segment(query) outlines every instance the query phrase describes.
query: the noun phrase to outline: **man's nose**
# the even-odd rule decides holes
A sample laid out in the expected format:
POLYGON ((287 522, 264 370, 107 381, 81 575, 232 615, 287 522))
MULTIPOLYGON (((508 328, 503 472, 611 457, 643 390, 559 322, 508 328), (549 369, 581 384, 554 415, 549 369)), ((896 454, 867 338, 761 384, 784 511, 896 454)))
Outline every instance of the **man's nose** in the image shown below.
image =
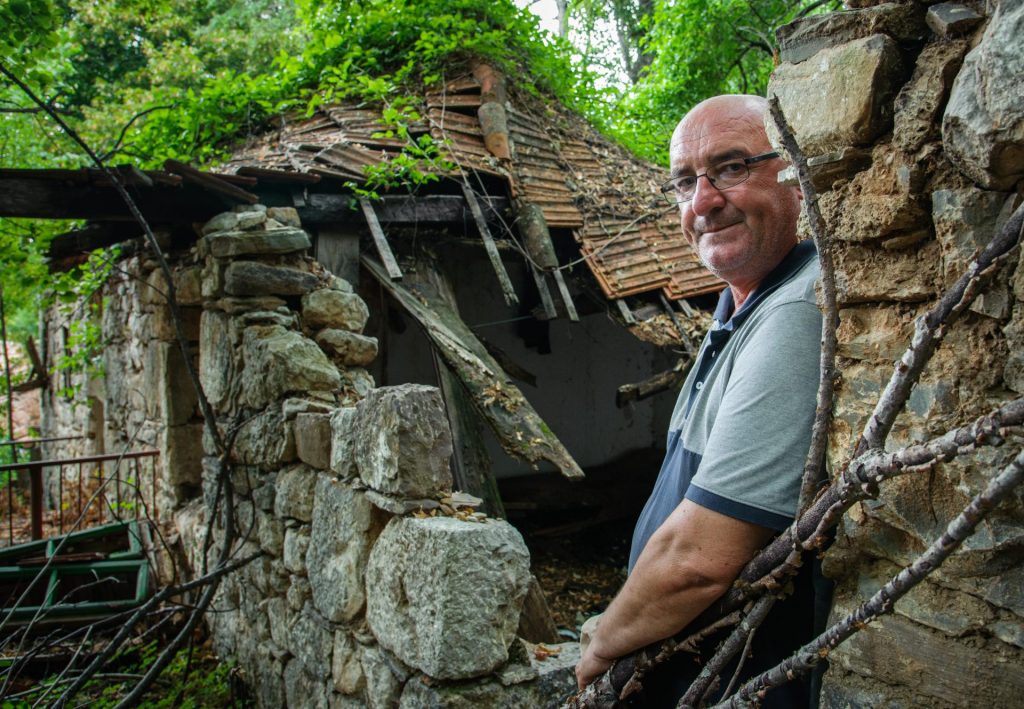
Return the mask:
POLYGON ((715 208, 720 207, 724 201, 724 198, 719 190, 714 186, 709 177, 705 174, 699 175, 694 189, 694 193, 690 203, 691 208, 696 215, 705 215, 715 208))

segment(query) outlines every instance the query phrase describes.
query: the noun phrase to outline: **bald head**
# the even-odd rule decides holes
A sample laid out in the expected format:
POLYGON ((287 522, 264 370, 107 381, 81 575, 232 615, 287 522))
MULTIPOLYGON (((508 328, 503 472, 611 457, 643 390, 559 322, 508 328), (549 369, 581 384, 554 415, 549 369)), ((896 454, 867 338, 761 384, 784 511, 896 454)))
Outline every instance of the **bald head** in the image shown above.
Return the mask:
POLYGON ((798 189, 778 184, 777 174, 785 163, 774 154, 763 123, 768 102, 759 96, 725 95, 708 99, 695 106, 680 122, 674 132, 670 149, 671 173, 674 178, 690 178, 693 189, 686 201, 679 203, 683 232, 705 265, 731 286, 737 307, 796 244, 800 194, 798 189), (740 182, 715 181, 724 174, 744 174, 740 182))
POLYGON ((733 128, 751 135, 763 137, 763 146, 770 146, 764 126, 764 117, 768 109, 768 103, 765 98, 758 96, 733 94, 712 97, 701 102, 691 109, 678 124, 673 134, 670 145, 670 154, 685 149, 685 143, 691 143, 704 137, 710 125, 728 129, 733 128))

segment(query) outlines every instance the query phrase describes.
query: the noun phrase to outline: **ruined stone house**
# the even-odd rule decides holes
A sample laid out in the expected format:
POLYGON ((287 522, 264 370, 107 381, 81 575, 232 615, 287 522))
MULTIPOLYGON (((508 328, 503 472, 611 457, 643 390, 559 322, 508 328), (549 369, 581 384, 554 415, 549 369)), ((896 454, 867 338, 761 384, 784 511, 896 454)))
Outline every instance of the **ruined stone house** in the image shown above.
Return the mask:
MULTIPOLYGON (((530 465, 569 475, 644 447, 657 448, 670 395, 616 409, 610 391, 672 368, 679 355, 649 348, 627 332, 684 350, 700 297, 718 286, 697 268, 669 216, 651 210, 660 174, 604 141, 569 113, 524 101, 511 83, 482 67, 424 97, 423 123, 413 130, 445 140, 459 168, 417 194, 355 204, 342 186, 398 146, 367 107, 323 107, 313 119, 283 122, 236 153, 225 176, 171 164, 161 173, 124 172, 173 255, 178 291, 205 391, 223 424, 244 421, 234 445, 240 522, 263 557, 226 583, 211 625, 220 651, 237 660, 265 706, 539 706, 554 703, 571 688, 571 648, 547 665, 514 639, 530 588, 528 555, 516 531, 499 517, 489 475, 517 475, 530 465), (423 515, 455 485, 488 500, 490 514, 423 515)), ((832 471, 839 471, 912 331, 913 319, 928 308, 1020 201, 1024 123, 1020 42, 1024 12, 1019 3, 860 2, 853 9, 800 20, 779 30, 780 64, 770 84, 811 160, 826 222, 835 239, 840 303, 840 383, 828 452, 832 471)), ((832 653, 821 700, 828 707, 1017 706, 1021 695, 1024 616, 1020 546, 1024 518, 1018 493, 944 566, 882 618, 832 653)), ((162 451, 161 502, 194 562, 211 497, 212 462, 184 382, 167 315, 153 259, 129 248, 122 277, 109 285, 107 376, 93 391, 93 446, 143 442, 162 451)), ((824 566, 837 583, 832 618, 842 617, 915 556, 1018 450, 1012 444, 889 482, 847 515, 824 566)), ((892 447, 927 439, 1021 394, 1022 270, 1014 260, 946 337, 889 439, 892 447)), ((80 172, 2 178, 54 216, 89 213, 97 225, 55 244, 55 263, 89 246, 135 237, 112 193, 95 174, 80 172)), ((84 420, 49 400, 50 430, 74 427, 84 420)))

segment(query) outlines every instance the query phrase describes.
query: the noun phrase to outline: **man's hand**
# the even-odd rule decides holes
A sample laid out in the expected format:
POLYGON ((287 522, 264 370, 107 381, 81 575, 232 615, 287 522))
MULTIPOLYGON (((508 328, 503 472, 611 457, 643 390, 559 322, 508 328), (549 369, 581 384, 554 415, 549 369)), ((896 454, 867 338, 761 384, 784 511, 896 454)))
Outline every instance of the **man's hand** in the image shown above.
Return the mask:
POLYGON ((587 647, 580 661, 577 665, 575 670, 578 685, 581 690, 591 683, 611 666, 613 660, 598 656, 593 650, 593 645, 587 647))

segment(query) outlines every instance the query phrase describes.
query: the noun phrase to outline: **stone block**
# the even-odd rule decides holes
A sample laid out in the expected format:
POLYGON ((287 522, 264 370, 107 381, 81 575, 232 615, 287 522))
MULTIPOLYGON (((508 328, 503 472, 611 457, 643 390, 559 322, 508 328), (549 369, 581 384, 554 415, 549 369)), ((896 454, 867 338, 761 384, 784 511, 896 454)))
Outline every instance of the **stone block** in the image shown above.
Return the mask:
POLYGON ((514 636, 529 582, 529 554, 517 530, 503 521, 491 520, 481 523, 464 522, 450 517, 392 519, 373 547, 366 573, 367 587, 375 590, 367 599, 367 621, 378 642, 405 663, 438 679, 462 679, 484 675, 495 670, 508 659, 508 648, 514 636))
POLYGON ((323 616, 333 622, 349 621, 359 615, 365 602, 364 575, 371 545, 379 530, 372 507, 363 493, 333 479, 328 474, 319 474, 316 481, 310 540, 306 558, 306 565, 316 607, 323 616))
POLYGON ((382 493, 409 498, 435 497, 451 490, 452 480, 449 463, 452 452, 452 438, 440 392, 435 387, 409 384, 372 390, 357 406, 353 432, 353 452, 360 477, 368 487, 382 493))
POLYGON ((272 219, 286 226, 293 227, 300 230, 302 227, 300 218, 295 208, 291 207, 272 207, 267 210, 267 215, 268 219, 272 219))
POLYGON ((999 3, 980 43, 968 53, 953 85, 942 123, 942 139, 947 156, 963 174, 986 189, 1009 191, 1024 177, 1024 92, 1020 91, 1020 76, 1024 75, 1024 55, 1019 44, 1024 31, 1024 3, 999 3))
POLYGON ((302 298, 302 316, 308 327, 315 329, 326 328, 339 329, 361 333, 369 316, 369 311, 364 301, 356 294, 328 288, 322 288, 309 293, 302 298))
POLYGON ((913 313, 903 312, 895 308, 880 308, 876 306, 864 306, 840 310, 840 324, 837 334, 839 355, 850 359, 892 363, 902 355, 910 341, 913 330, 913 313))
POLYGON ((189 376, 185 361, 178 343, 152 342, 150 346, 153 358, 155 390, 146 392, 147 401, 151 398, 157 402, 162 420, 167 425, 175 426, 187 423, 197 414, 198 397, 192 380, 189 376))
MULTIPOLYGON (((843 670, 871 678, 879 685, 899 687, 906 694, 917 698, 914 706, 964 706, 964 697, 970 697, 970 706, 1015 706, 1024 691, 1024 674, 1007 670, 1024 661, 1020 651, 1012 651, 1004 646, 995 651, 989 647, 969 646, 896 615, 888 615, 880 618, 850 638, 830 654, 830 663, 843 670)), ((833 611, 833 619, 853 610, 855 599, 837 598, 833 611)))
POLYGON ((318 286, 319 280, 315 275, 299 269, 283 266, 276 266, 254 261, 234 261, 227 266, 224 275, 224 291, 231 296, 254 296, 273 295, 296 296, 308 293, 318 286))
POLYGON ((288 648, 303 665, 306 672, 313 677, 324 680, 330 677, 332 666, 331 660, 334 643, 334 634, 323 619, 318 617, 315 610, 308 606, 297 614, 289 630, 289 643, 288 648))
POLYGON ((149 273, 139 290, 140 301, 145 305, 164 306, 168 301, 168 294, 167 281, 162 270, 158 268, 149 273))
POLYGON ((235 367, 234 344, 231 337, 230 320, 227 315, 216 311, 205 310, 201 317, 199 356, 199 374, 204 393, 212 406, 216 409, 225 409, 232 394, 233 378, 235 367))
POLYGON ((243 230, 253 230, 264 226, 267 221, 267 216, 265 208, 264 210, 257 210, 239 213, 237 216, 236 228, 243 230))
MULTIPOLYGON (((150 330, 153 338, 170 342, 177 342, 177 333, 169 306, 165 305, 154 307, 150 321, 150 330)), ((197 307, 181 306, 178 311, 181 316, 182 331, 186 340, 190 342, 199 340, 200 334, 201 309, 197 307)))
POLYGON ((316 336, 316 342, 342 366, 367 366, 376 358, 378 351, 378 343, 377 338, 362 335, 342 330, 328 328, 320 331, 316 336))
POLYGON ((293 428, 298 458, 307 464, 320 470, 330 469, 331 443, 332 438, 330 416, 325 413, 300 413, 295 416, 293 428))
MULTIPOLYGON (((932 219, 935 226, 935 232, 942 254, 942 284, 945 289, 957 281, 964 272, 975 254, 989 243, 1001 225, 1012 197, 1008 194, 968 188, 959 190, 936 190, 932 196, 932 219)), ((993 285, 972 303, 971 310, 1001 320, 1010 315, 1010 297, 1009 286, 1005 280, 997 278, 993 285)))
POLYGON ((255 297, 224 297, 206 304, 207 309, 221 310, 230 315, 254 311, 276 311, 287 306, 286 300, 273 296, 257 296, 255 297))
POLYGON ((366 685, 366 679, 363 673, 360 657, 360 645, 344 630, 337 630, 335 634, 332 658, 332 675, 334 690, 347 695, 354 695, 362 692, 366 685))
POLYGON ((360 661, 367 685, 365 694, 366 704, 370 709, 391 709, 397 705, 404 684, 408 678, 408 671, 400 665, 398 661, 390 657, 379 647, 375 645, 362 645, 360 655, 360 661))
POLYGON ((210 254, 217 258, 231 258, 247 255, 275 255, 307 250, 311 244, 308 236, 303 230, 289 227, 278 228, 256 231, 224 231, 211 234, 206 237, 210 254))
POLYGON ((283 553, 285 530, 283 522, 279 519, 263 511, 258 511, 256 515, 257 523, 257 537, 260 548, 272 556, 279 557, 283 553))
POLYGON ((343 478, 357 474, 354 449, 355 443, 355 435, 354 428, 357 415, 355 406, 338 408, 330 417, 331 424, 330 469, 343 478))
POLYGON ((932 298, 936 293, 941 259, 937 242, 928 240, 923 246, 899 251, 891 251, 837 243, 835 256, 837 273, 836 282, 838 302, 843 306, 859 303, 877 301, 920 302, 932 298))
POLYGON ((204 236, 214 232, 234 230, 237 227, 239 214, 232 212, 223 212, 213 217, 203 225, 201 231, 204 236))
POLYGON ((306 671, 302 662, 297 657, 290 660, 285 667, 283 678, 285 690, 285 707, 300 707, 304 709, 329 709, 328 702, 328 696, 329 692, 325 682, 311 675, 306 671))
POLYGON ((375 388, 375 383, 372 377, 366 369, 353 366, 341 369, 341 383, 339 389, 339 404, 346 406, 354 406, 368 395, 375 388))
POLYGON ((943 2, 932 6, 928 9, 925 19, 927 25, 938 36, 948 38, 967 33, 979 25, 985 19, 972 9, 962 4, 954 2, 943 2))
POLYGON ((951 87, 968 49, 967 40, 955 40, 947 42, 937 42, 927 45, 918 57, 913 75, 895 98, 893 141, 896 147, 909 154, 915 153, 928 141, 938 138, 942 111, 945 106, 951 87))
MULTIPOLYGON (((782 108, 804 152, 811 155, 830 152, 848 146, 866 146, 892 126, 892 100, 903 80, 903 69, 898 44, 888 36, 878 34, 817 52, 813 61, 780 65, 773 74, 768 89, 768 95, 778 97, 782 108)), ((770 133, 774 145, 780 144, 769 120, 770 133)))
POLYGON ((549 656, 544 661, 536 660, 531 654, 529 667, 519 666, 510 669, 525 669, 524 680, 514 681, 508 679, 512 673, 503 670, 498 677, 454 684, 438 683, 424 677, 413 677, 406 683, 399 705, 400 709, 418 709, 425 706, 434 709, 473 709, 477 707, 524 707, 552 709, 562 705, 562 700, 576 690, 575 667, 580 658, 578 643, 572 642, 549 646, 558 652, 549 656))
POLYGON ((298 333, 276 325, 247 327, 243 332, 242 353, 245 366, 242 388, 244 401, 252 408, 262 408, 280 399, 289 392, 303 392, 313 390, 331 390, 339 387, 340 379, 338 371, 314 342, 298 333))
POLYGON ((288 468, 278 473, 274 501, 274 512, 276 516, 291 518, 307 523, 311 521, 313 512, 314 489, 317 475, 316 470, 300 464, 288 468))
POLYGON ((173 274, 177 300, 179 305, 198 306, 202 304, 202 268, 198 266, 179 268, 173 274))
POLYGON ((878 34, 887 35, 901 42, 913 42, 927 35, 923 8, 914 3, 887 2, 867 8, 845 12, 833 12, 803 17, 780 27, 776 31, 781 62, 796 64, 810 58, 823 49, 832 48, 851 41, 878 34))
POLYGON ((902 239, 912 244, 929 237, 928 214, 922 206, 920 198, 903 191, 886 194, 880 194, 855 190, 828 192, 820 197, 819 204, 822 216, 831 234, 838 240, 854 242, 867 241, 878 241, 891 242, 895 239, 902 239))
POLYGON ((282 561, 285 567, 295 575, 305 575, 307 570, 306 563, 306 556, 310 542, 310 531, 307 526, 286 529, 283 546, 282 561))
POLYGON ((275 470, 296 460, 296 447, 292 429, 279 409, 268 409, 262 413, 245 421, 236 434, 231 452, 232 461, 248 465, 258 466, 265 470, 275 470))
POLYGON ((196 485, 202 481, 203 449, 201 443, 203 431, 203 424, 195 423, 178 426, 167 426, 161 435, 160 446, 162 454, 162 464, 164 472, 164 482, 173 486, 182 485, 196 485))

